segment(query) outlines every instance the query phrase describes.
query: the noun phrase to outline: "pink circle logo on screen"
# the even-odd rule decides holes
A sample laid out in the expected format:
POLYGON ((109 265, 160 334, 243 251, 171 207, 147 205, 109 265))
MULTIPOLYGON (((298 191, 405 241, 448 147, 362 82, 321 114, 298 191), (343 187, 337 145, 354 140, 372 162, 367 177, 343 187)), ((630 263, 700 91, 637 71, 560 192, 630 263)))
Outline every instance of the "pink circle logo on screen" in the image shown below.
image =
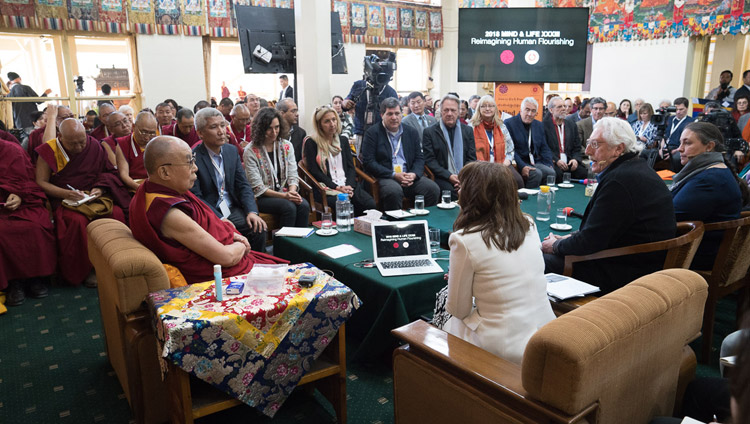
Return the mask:
POLYGON ((500 59, 503 64, 511 64, 514 60, 514 54, 512 51, 508 50, 504 50, 500 55, 500 59))
POLYGON ((399 249, 399 244, 398 242, 394 242, 393 244, 393 248, 397 249, 398 247, 399 249))
POLYGON ((498 91, 502 94, 506 94, 508 91, 508 86, 504 84, 501 84, 498 89, 498 91))

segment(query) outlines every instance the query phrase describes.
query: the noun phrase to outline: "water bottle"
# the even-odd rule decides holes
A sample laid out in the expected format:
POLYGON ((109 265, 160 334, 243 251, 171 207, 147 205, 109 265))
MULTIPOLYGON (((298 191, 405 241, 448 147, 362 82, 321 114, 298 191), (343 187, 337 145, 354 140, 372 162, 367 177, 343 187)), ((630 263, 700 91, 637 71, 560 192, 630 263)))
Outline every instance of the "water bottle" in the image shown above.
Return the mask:
POLYGON ((540 191, 537 196, 537 207, 536 220, 541 221, 549 221, 550 217, 552 202, 552 194, 549 186, 544 185, 540 187, 540 191))
POLYGON ((338 231, 342 232, 346 232, 351 230, 351 205, 349 201, 348 195, 344 193, 339 193, 337 198, 336 207, 336 219, 337 227, 338 231))
MULTIPOLYGON (((592 197, 598 185, 598 180, 597 182, 596 174, 593 172, 589 172, 588 177, 586 180, 586 184, 585 191, 584 193, 586 197, 592 197)), ((593 165, 593 160, 592 163, 593 165)))

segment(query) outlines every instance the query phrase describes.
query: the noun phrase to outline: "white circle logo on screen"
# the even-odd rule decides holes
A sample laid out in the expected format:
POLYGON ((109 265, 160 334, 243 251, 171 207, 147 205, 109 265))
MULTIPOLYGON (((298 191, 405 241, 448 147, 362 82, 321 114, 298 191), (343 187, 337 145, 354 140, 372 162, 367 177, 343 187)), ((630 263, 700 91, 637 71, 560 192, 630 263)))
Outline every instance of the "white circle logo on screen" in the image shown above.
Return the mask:
POLYGON ((409 247, 409 243, 408 242, 404 242, 403 245, 404 248, 408 248, 409 247))
POLYGON ((530 65, 535 65, 539 60, 539 55, 537 51, 535 50, 530 50, 526 52, 525 57, 525 61, 530 65))

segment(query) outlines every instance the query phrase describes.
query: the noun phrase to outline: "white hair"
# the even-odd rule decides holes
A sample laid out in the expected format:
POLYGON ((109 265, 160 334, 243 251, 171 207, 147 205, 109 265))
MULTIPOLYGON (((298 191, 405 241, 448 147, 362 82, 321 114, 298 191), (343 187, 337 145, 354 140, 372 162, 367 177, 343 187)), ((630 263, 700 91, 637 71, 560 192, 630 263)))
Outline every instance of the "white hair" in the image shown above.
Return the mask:
POLYGON ((603 117, 594 124, 594 131, 601 130, 601 138, 606 141, 609 145, 613 147, 623 143, 625 148, 625 153, 640 153, 643 149, 643 144, 636 141, 636 137, 632 128, 628 122, 619 118, 611 117, 603 117))
POLYGON ((198 111, 195 115, 194 122, 195 128, 197 132, 201 130, 206 126, 208 118, 219 117, 223 118, 223 114, 215 108, 208 107, 198 111))
POLYGON ((552 105, 558 101, 563 102, 565 101, 559 96, 555 96, 551 98, 550 98, 548 102, 547 103, 547 107, 549 108, 553 107, 552 105))
POLYGON ((128 112, 131 114, 135 113, 134 112, 133 108, 128 105, 123 105, 119 107, 118 112, 122 113, 124 114, 128 112))
POLYGON ((538 104, 537 100, 533 97, 527 97, 523 99, 521 103, 521 108, 523 108, 524 104, 526 104, 528 103, 532 105, 538 110, 539 105, 538 104))

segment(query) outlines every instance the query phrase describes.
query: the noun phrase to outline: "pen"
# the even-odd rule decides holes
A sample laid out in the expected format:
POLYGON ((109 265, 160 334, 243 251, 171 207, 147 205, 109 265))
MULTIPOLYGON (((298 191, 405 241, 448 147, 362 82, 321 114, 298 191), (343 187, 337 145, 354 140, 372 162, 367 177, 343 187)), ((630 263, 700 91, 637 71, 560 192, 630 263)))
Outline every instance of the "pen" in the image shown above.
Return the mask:
POLYGON ((75 191, 79 191, 73 187, 69 184, 67 184, 67 186, 70 190, 75 191))

